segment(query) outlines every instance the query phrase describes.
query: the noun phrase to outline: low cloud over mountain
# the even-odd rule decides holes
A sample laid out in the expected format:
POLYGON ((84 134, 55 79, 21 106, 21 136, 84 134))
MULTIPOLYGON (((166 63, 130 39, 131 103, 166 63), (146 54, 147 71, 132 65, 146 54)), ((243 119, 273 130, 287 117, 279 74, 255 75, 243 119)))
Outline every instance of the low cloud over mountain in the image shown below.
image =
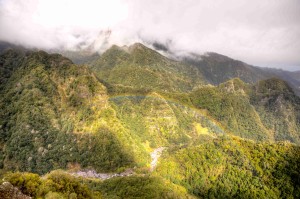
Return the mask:
POLYGON ((300 49, 300 27, 299 23, 300 13, 300 2, 296 0, 278 1, 248 1, 240 0, 218 1, 190 0, 186 1, 156 0, 150 2, 134 0, 115 0, 105 1, 87 0, 83 1, 55 0, 51 1, 39 0, 20 1, 14 0, 0 0, 0 39, 11 42, 39 48, 49 48, 80 49, 87 48, 102 52, 113 44, 126 45, 136 42, 166 44, 175 52, 189 51, 198 53, 209 51, 221 53, 244 61, 251 64, 272 67, 279 67, 287 69, 300 69, 300 59, 297 53, 300 49))

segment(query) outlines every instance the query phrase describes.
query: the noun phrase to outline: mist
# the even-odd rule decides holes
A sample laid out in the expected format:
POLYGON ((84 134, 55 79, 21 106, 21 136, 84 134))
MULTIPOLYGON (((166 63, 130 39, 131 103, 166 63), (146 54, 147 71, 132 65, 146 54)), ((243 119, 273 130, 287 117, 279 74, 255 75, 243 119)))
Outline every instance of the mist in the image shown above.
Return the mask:
POLYGON ((89 0, 54 0, 50 1, 42 0, 30 0, 26 1, 12 0, 0 0, 0 40, 37 48, 50 49, 80 50, 87 49, 101 53, 113 44, 122 45, 129 45, 136 42, 140 42, 150 46, 159 44, 168 48, 172 53, 179 54, 186 52, 202 53, 207 52, 216 52, 258 66, 282 68, 288 70, 300 70, 300 22, 300 0, 269 0, 263 1, 229 0, 225 1, 217 0, 212 1, 196 0, 188 0, 184 1, 176 0, 109 0, 105 1, 89 0))

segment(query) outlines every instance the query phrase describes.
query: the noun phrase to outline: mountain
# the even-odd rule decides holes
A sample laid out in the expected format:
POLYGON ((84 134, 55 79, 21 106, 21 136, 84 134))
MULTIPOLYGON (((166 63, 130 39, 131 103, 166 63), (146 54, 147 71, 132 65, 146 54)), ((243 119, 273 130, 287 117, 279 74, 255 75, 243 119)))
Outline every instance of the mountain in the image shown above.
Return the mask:
MULTIPOLYGON (((92 52, 94 51, 84 50, 55 50, 53 53, 58 53, 70 59, 76 64, 83 64, 91 61, 97 58, 98 58, 98 53, 92 52)), ((51 51, 49 52, 52 53, 51 51)))
POLYGON ((298 96, 300 96, 300 77, 299 72, 293 72, 281 70, 282 69, 262 68, 253 66, 237 60, 235 60, 226 56, 211 52, 203 55, 192 53, 187 56, 180 57, 183 63, 189 64, 196 67, 205 78, 205 80, 211 84, 216 85, 220 84, 233 78, 239 78, 243 81, 247 83, 255 83, 260 80, 264 80, 269 78, 276 77, 284 80, 288 82, 298 96))
POLYGON ((91 166, 100 170, 112 170, 118 167, 131 165, 133 161, 132 153, 133 147, 129 146, 130 140, 122 141, 126 136, 123 131, 119 129, 118 122, 114 122, 114 129, 110 128, 109 123, 118 119, 114 117, 114 111, 108 104, 106 89, 86 67, 74 65, 70 60, 57 54, 51 55, 41 51, 37 52, 30 52, 18 59, 14 59, 15 53, 10 50, 0 56, 6 60, 1 67, 6 68, 8 63, 13 69, 12 74, 8 74, 8 78, 2 78, 4 83, 1 88, 1 99, 0 103, 1 111, 1 129, 2 167, 6 169, 13 169, 43 173, 56 168, 64 168, 79 161, 82 167, 91 166), (95 152, 86 154, 87 150, 95 152), (118 135, 115 133, 118 128, 118 135), (94 159, 97 153, 98 158, 94 159), (114 148, 113 152, 110 147, 114 148))
POLYGON ((87 67, 75 65, 68 59, 58 54, 50 55, 43 51, 33 52, 29 51, 25 53, 12 50, 8 50, 0 56, 2 76, 0 108, 1 132, 2 168, 7 169, 43 173, 58 168, 65 168, 77 165, 82 168, 90 167, 98 171, 114 171, 120 168, 130 168, 138 165, 142 167, 148 165, 150 158, 149 153, 153 148, 173 144, 188 144, 201 133, 201 129, 207 133, 215 134, 224 131, 201 111, 195 111, 191 108, 180 105, 175 100, 169 99, 155 92, 150 92, 146 95, 139 96, 123 95, 115 95, 111 96, 107 93, 107 89, 87 67))
MULTIPOLYGON (((258 93, 254 93, 255 87, 249 84, 243 83, 259 84, 269 78, 280 75, 232 59, 225 56, 213 53, 191 59, 184 59, 180 62, 175 62, 140 44, 135 44, 129 47, 122 47, 114 46, 108 50, 96 60, 89 63, 89 66, 96 71, 96 75, 106 84, 113 95, 119 95, 123 93, 132 93, 135 95, 146 95, 150 93, 154 90, 164 96, 168 93, 179 92, 188 94, 188 101, 192 102, 192 105, 200 109, 206 109, 209 113, 216 121, 221 122, 225 129, 236 135, 257 140, 288 140, 299 143, 299 119, 297 115, 299 111, 298 99, 293 93, 293 102, 285 102, 282 104, 291 104, 291 108, 287 109, 292 115, 293 120, 289 120, 280 125, 276 126, 275 117, 270 114, 265 115, 266 111, 260 112, 261 108, 254 99, 258 93), (186 74, 185 79, 189 79, 189 87, 184 82, 169 81, 179 79, 180 74, 186 74), (178 72, 164 72, 170 70, 176 67, 178 72), (268 124, 267 120, 274 120, 272 127, 268 124), (203 86, 209 83, 220 86, 203 86), (279 135, 286 134, 287 137, 281 139, 279 135), (188 72, 192 67, 195 75, 188 72), (287 127, 284 132, 278 128, 287 127), (153 72, 156 67, 155 73, 149 73, 150 69, 153 72), (157 76, 165 77, 157 80, 157 76), (236 79, 230 80, 237 77, 242 80, 236 79), (163 85, 161 88, 158 84, 163 85)), ((291 96, 290 86, 284 82, 289 92, 281 94, 285 96, 291 96)), ((285 109, 277 110, 284 115, 285 109)), ((273 106, 272 111, 279 109, 273 106)), ((269 81, 276 83, 274 78, 269 81)), ((285 121, 283 116, 280 121, 285 121)), ((130 103, 129 107, 135 106, 130 103)), ((171 98, 175 98, 173 94, 171 98)))
MULTIPOLYGON (((114 46, 99 56, 88 57, 83 59, 80 63, 86 63, 95 71, 99 78, 118 90, 125 90, 125 92, 132 90, 143 89, 147 91, 152 90, 179 92, 187 92, 196 88, 200 85, 209 83, 215 85, 219 84, 234 78, 238 78, 247 83, 255 83, 260 80, 276 77, 287 81, 294 90, 296 94, 300 95, 300 79, 295 72, 265 68, 259 68, 231 58, 212 52, 201 55, 191 53, 187 56, 179 57, 177 61, 165 57, 153 50, 139 43, 129 46, 122 47, 114 46), (139 81, 141 76, 143 77, 143 82, 139 81), (83 61, 88 58, 91 61, 83 61), (155 81, 156 85, 152 85, 155 81)), ((167 50, 165 46, 156 46, 160 44, 155 44, 155 48, 167 50)))
POLYGON ((300 139, 300 134, 299 136, 300 128, 300 98, 296 96, 292 89, 287 82, 277 78, 270 79, 259 81, 254 87, 254 91, 251 97, 251 102, 255 107, 260 116, 261 120, 264 124, 271 132, 273 135, 275 140, 289 140, 293 142, 299 143, 300 139))
POLYGON ((96 72, 98 77, 111 86, 116 87, 127 91, 140 89, 145 90, 181 92, 185 91, 192 90, 194 86, 205 82, 204 77, 195 68, 167 58, 153 50, 139 43, 137 43, 128 47, 126 46, 123 47, 113 46, 105 52, 97 59, 87 64, 96 72))
POLYGON ((272 76, 275 76, 288 82, 289 84, 294 90, 297 95, 300 96, 300 72, 298 71, 290 72, 292 71, 286 71, 279 69, 263 68, 266 71, 275 75, 272 76))
POLYGON ((279 141, 288 140, 296 143, 300 143, 300 119, 299 115, 300 111, 300 98, 296 96, 291 87, 284 81, 273 77, 272 79, 262 80, 254 84, 247 84, 239 79, 234 79, 223 83, 216 87, 210 86, 206 86, 194 91, 190 94, 191 100, 196 107, 200 109, 206 109, 214 118, 216 120, 220 122, 231 132, 235 135, 256 140, 274 140, 279 141))
POLYGON ((245 82, 250 83, 254 83, 260 80, 265 79, 271 77, 271 75, 261 69, 257 67, 252 66, 237 60, 232 59, 223 55, 215 53, 209 53, 202 55, 192 54, 188 56, 182 58, 183 62, 188 63, 196 67, 205 77, 208 82, 214 85, 217 85, 226 81, 233 78, 239 78, 245 82))
POLYGON ((8 42, 2 41, 0 39, 0 53, 4 52, 4 51, 9 49, 20 50, 18 51, 22 50, 25 51, 26 49, 26 48, 20 45, 16 45, 8 42))
MULTIPOLYGON (((15 48, 11 46, 4 49, 0 55, 0 196, 5 197, 13 191, 23 197, 44 198, 217 198, 221 196, 228 198, 299 198, 300 194, 299 170, 300 160, 299 154, 300 132, 300 99, 295 93, 291 83, 280 78, 273 72, 248 65, 221 55, 211 53, 200 57, 194 57, 195 63, 190 60, 174 61, 141 44, 137 43, 128 47, 113 46, 101 55, 96 55, 78 65, 60 54, 49 54, 43 51, 15 48)), ((297 73, 282 72, 293 78, 297 78, 297 73)))
POLYGON ((299 80, 300 82, 300 71, 294 71, 296 72, 292 72, 290 75, 295 79, 299 80))
MULTIPOLYGON (((202 113, 168 100, 153 91, 146 96, 109 96, 106 88, 86 66, 79 66, 74 64, 68 59, 58 54, 51 54, 41 51, 21 51, 9 49, 0 55, 1 78, 0 101, 1 168, 5 170, 18 171, 26 171, 43 174, 56 169, 93 169, 98 172, 105 172, 122 171, 126 168, 133 168, 137 167, 136 172, 146 172, 150 161, 150 151, 159 146, 168 146, 174 144, 186 144, 191 143, 201 134, 209 134, 222 133, 222 129, 202 113)), ((121 182, 108 182, 102 188, 108 192, 113 187, 129 180, 134 187, 138 182, 146 180, 146 184, 138 189, 150 186, 144 194, 152 192, 160 195, 158 191, 153 192, 151 186, 158 186, 162 187, 162 192, 170 192, 163 198, 172 198, 176 192, 163 188, 166 183, 170 186, 177 186, 158 177, 136 177, 122 180, 121 182)), ((18 179, 22 178, 26 181, 27 177, 16 177, 14 182, 11 178, 10 183, 19 188, 18 179)), ((32 193, 23 187, 23 193, 34 197, 36 193, 32 193)), ((40 179, 28 177, 34 181, 40 179)), ((128 184, 124 184, 124 190, 128 184)))

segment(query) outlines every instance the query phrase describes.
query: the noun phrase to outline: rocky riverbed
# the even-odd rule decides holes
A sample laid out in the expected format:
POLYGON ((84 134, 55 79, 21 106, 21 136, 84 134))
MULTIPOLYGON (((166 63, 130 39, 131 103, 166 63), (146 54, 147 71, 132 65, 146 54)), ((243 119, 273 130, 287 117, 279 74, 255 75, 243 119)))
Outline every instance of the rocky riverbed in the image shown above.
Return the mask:
MULTIPOLYGON (((97 178, 103 180, 109 179, 115 177, 117 177, 130 176, 135 174, 134 169, 130 169, 132 168, 125 170, 124 172, 118 173, 98 173, 94 170, 84 170, 73 172, 71 172, 72 175, 87 178, 97 178)), ((159 159, 165 147, 160 147, 151 152, 150 155, 152 160, 150 166, 150 171, 152 172, 156 167, 159 159)))

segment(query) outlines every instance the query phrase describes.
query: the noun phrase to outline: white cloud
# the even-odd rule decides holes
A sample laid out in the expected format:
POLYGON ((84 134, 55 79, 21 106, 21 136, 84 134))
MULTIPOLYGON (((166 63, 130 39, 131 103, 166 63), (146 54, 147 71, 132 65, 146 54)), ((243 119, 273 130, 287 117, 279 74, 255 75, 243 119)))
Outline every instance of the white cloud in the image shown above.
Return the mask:
POLYGON ((25 1, 17 0, 2 0, 0 10, 0 26, 2 31, 0 33, 0 39, 32 46, 48 48, 62 47, 71 48, 82 42, 86 42, 90 43, 96 39, 101 31, 105 30, 112 29, 127 18, 127 5, 119 0, 111 0, 107 1, 95 0, 32 0, 25 1))
POLYGON ((254 0, 250 1, 244 0, 187 0, 183 1, 177 0, 68 0, 30 0, 26 1, 16 0, 0 0, 0 39, 38 47, 51 48, 60 47, 73 48, 79 44, 86 46, 93 43, 96 50, 103 50, 114 43, 121 45, 142 41, 157 41, 163 43, 167 42, 174 51, 193 51, 197 52, 214 51, 252 64, 268 66, 291 66, 300 67, 300 58, 298 54, 300 50, 300 11, 300 0, 294 0, 254 0), (106 33, 111 30, 111 34, 106 33))

